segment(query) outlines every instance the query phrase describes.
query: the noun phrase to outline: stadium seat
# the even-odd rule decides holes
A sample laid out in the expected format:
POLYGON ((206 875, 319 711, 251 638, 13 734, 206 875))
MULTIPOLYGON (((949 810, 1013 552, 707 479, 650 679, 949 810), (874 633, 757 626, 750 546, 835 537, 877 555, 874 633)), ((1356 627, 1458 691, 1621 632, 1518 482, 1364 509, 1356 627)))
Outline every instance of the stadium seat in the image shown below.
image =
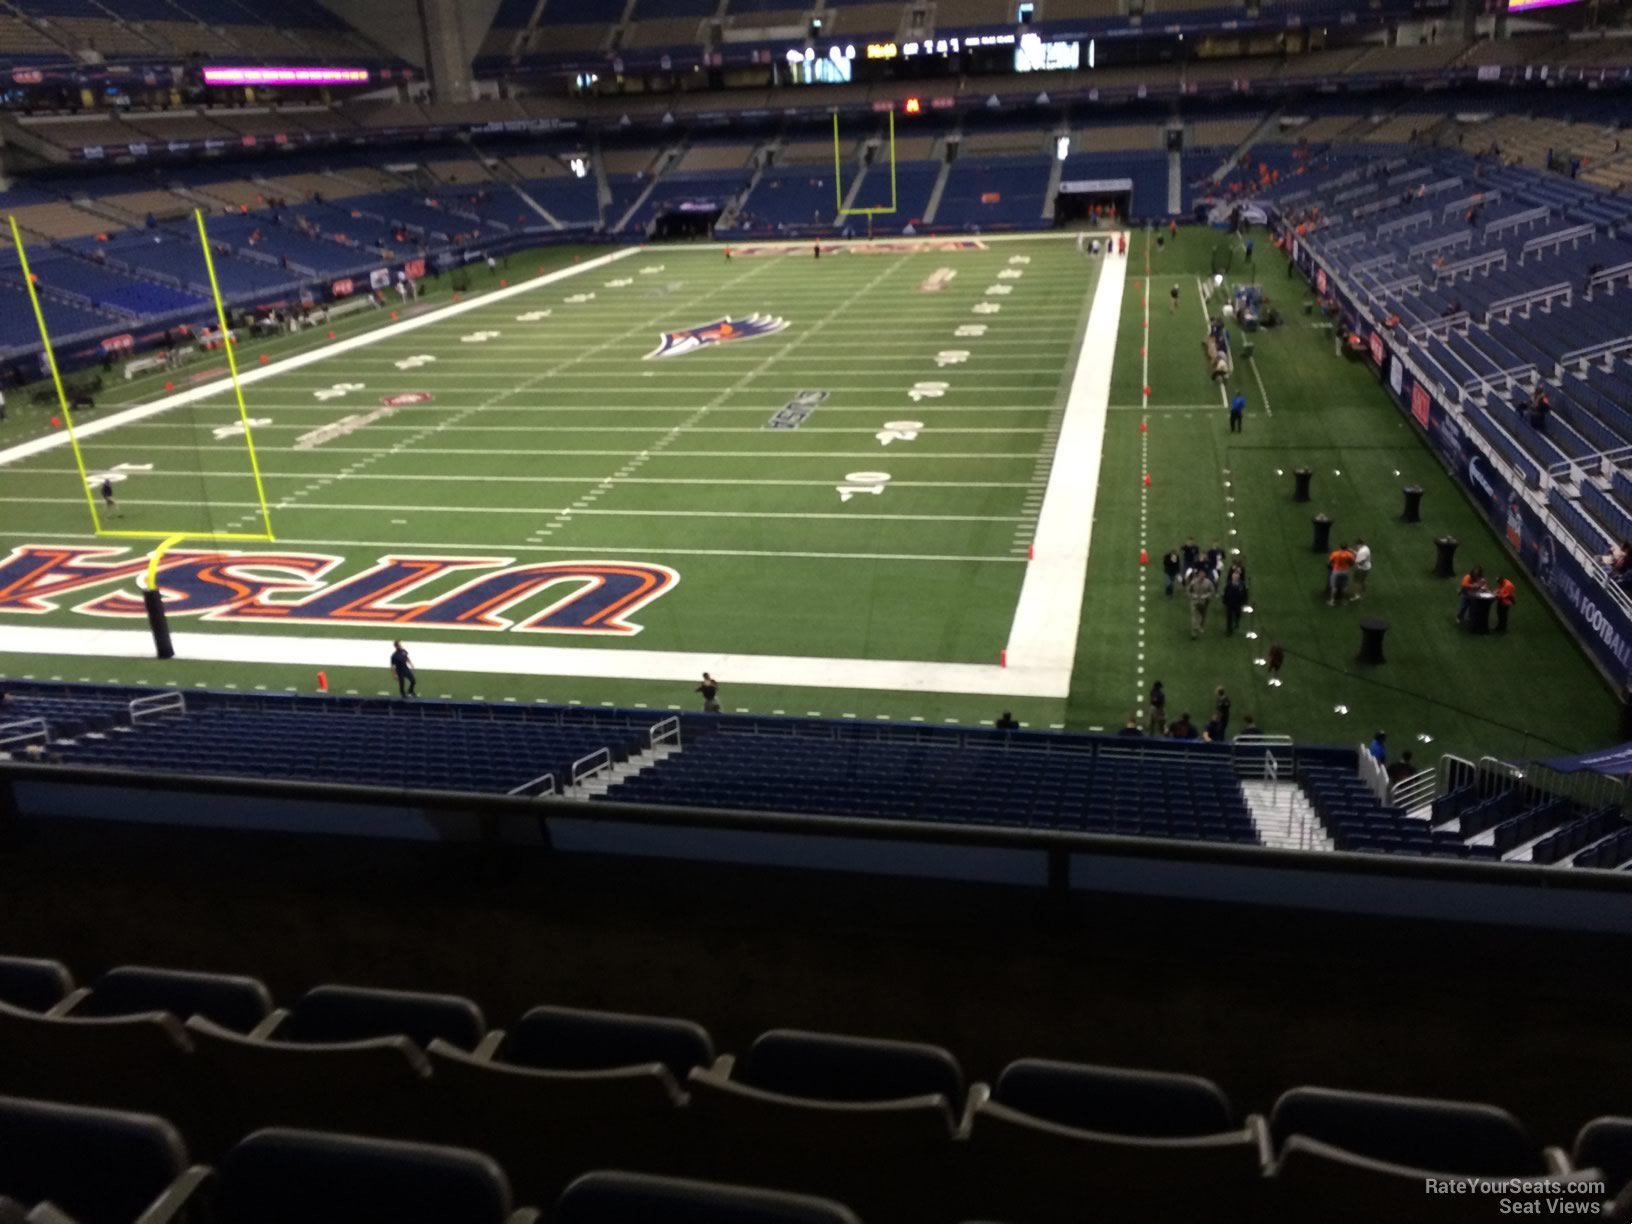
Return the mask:
POLYGON ((761 1036, 738 1064, 726 1055, 711 1068, 692 1070, 689 1081, 691 1111, 702 1150, 701 1161, 713 1176, 729 1182, 767 1185, 831 1198, 852 1207, 865 1219, 901 1221, 932 1217, 952 1204, 955 1116, 963 1098, 963 1077, 951 1055, 937 1047, 780 1029, 761 1036))
POLYGON ((1232 1108, 1221 1090, 1211 1081, 1193 1076, 1028 1059, 1013 1062, 1000 1073, 991 1100, 1057 1125, 1110 1134, 1150 1138, 1185 1138, 1219 1134, 1236 1126, 1232 1108))
POLYGON ((537 1211, 513 1209, 508 1182, 499 1166, 486 1155, 461 1149, 286 1129, 269 1129, 256 1132, 234 1147, 221 1164, 215 1204, 216 1224, 401 1224, 412 1220, 438 1224, 527 1224, 538 1219, 537 1211))
POLYGON ((1513 1176, 1546 1172, 1541 1152, 1514 1117, 1502 1109, 1481 1104, 1302 1087, 1284 1093, 1275 1104, 1268 1124, 1277 1149, 1296 1135, 1369 1159, 1441 1172, 1480 1176, 1513 1176))
POLYGON ((46 1012, 63 1000, 74 988, 73 977, 65 965, 53 960, 12 957, 0 957, 0 1001, 13 1007, 34 1012, 46 1012))
POLYGON ((835 1101, 872 1102, 940 1095, 955 1109, 961 1107, 964 1089, 962 1071, 949 1052, 934 1046, 793 1030, 771 1030, 756 1039, 736 1070, 737 1080, 757 1089, 787 1096, 835 1101))
POLYGON ((253 978, 122 965, 96 978, 88 994, 73 1005, 72 1016, 118 1016, 163 1010, 181 1019, 198 1014, 225 1028, 240 1032, 250 1032, 271 1013, 271 997, 264 984, 253 978))
POLYGON ((1577 1135, 1572 1154, 1572 1163, 1576 1169, 1599 1169, 1604 1175, 1611 1198, 1632 1182, 1632 1117, 1600 1117, 1588 1122, 1577 1135))
POLYGON ((0 1004, 0 1094, 151 1113, 166 1118, 186 1134, 199 1119, 200 1105, 189 1084, 193 1043, 175 1016, 160 1012, 113 1018, 46 1017, 0 1004))
POLYGON ((187 1033, 195 1045, 199 1077, 210 1084, 217 1102, 220 1129, 211 1135, 210 1156, 251 1131, 270 1126, 292 1126, 415 1139, 425 1134, 425 1084, 431 1069, 423 1052, 410 1039, 398 1036, 335 1043, 293 1042, 246 1037, 196 1015, 186 1022, 187 1033))
POLYGON ((186 1146, 172 1125, 154 1116, 0 1097, 0 1194, 22 1203, 48 1202, 70 1214, 80 1224, 157 1224, 182 1218, 208 1171, 190 1168, 186 1146))
POLYGON ((273 1031, 280 1040, 295 1042, 338 1043, 404 1035, 421 1048, 438 1039, 466 1050, 475 1050, 487 1031, 481 1010, 470 1000, 455 996, 325 984, 308 992, 291 1007, 288 1018, 273 1031))
POLYGON ((1261 1201, 1263 1173, 1271 1157, 1267 1129, 1259 1116, 1238 1123, 1226 1098, 1212 1082, 1189 1076, 1023 1059, 1005 1069, 990 1097, 972 1089, 968 1117, 969 1155, 963 1178, 963 1201, 1000 1218, 1011 1212, 1028 1221, 1068 1222, 1082 1219, 1082 1203, 1092 1202, 1115 1218, 1249 1220, 1261 1201))
POLYGON ((593 1172, 577 1180, 563 1193, 553 1216, 555 1224, 707 1224, 861 1224, 847 1207, 822 1199, 767 1190, 616 1172, 593 1172))
POLYGON ((703 1027, 685 1020, 556 1007, 542 1006, 529 1009, 504 1036, 498 1057, 507 1063, 538 1069, 570 1071, 600 1071, 652 1063, 662 1063, 676 1080, 682 1081, 693 1067, 708 1067, 715 1058, 713 1041, 703 1027))
POLYGON ((518 1195, 527 1202, 552 1202, 573 1178, 594 1168, 616 1167, 662 1172, 685 1172, 691 1149, 681 1107, 685 1098, 667 1068, 657 1062, 608 1070, 570 1071, 542 1070, 486 1060, 436 1040, 428 1050, 433 1072, 429 1085, 430 1134, 440 1141, 476 1148, 497 1158, 511 1176, 518 1195))

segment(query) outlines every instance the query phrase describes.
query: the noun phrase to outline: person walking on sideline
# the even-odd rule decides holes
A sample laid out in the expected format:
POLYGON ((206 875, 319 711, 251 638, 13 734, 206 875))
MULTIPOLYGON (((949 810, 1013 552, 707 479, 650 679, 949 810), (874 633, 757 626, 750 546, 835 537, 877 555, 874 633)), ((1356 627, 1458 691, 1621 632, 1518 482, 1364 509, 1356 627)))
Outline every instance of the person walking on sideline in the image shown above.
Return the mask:
POLYGON ((1358 600, 1366 593, 1369 581, 1369 576, 1372 566, 1372 551, 1363 539, 1357 539, 1354 550, 1353 580, 1355 591, 1352 598, 1358 600))
POLYGON ((1329 585, 1328 607, 1347 600, 1347 589, 1350 576, 1356 557, 1354 552, 1346 544, 1341 544, 1329 556, 1329 585))
POLYGON ((1221 593, 1221 598, 1225 611, 1226 633, 1232 636, 1239 624, 1244 610, 1249 600, 1249 592, 1243 568, 1239 565, 1232 565, 1226 578, 1221 593))
POLYGON ((706 671, 702 676, 702 681, 694 691, 703 697, 703 710, 707 713, 721 713, 721 707, 717 699, 719 688, 718 682, 706 671))
POLYGON ((1226 738, 1231 717, 1232 702, 1224 686, 1218 686, 1215 691, 1215 704, 1214 721, 1218 722, 1219 732, 1215 739, 1221 741, 1226 738))
POLYGON ((1165 710, 1166 697, 1163 682, 1156 680, 1151 690, 1148 701, 1147 731, 1152 735, 1162 735, 1166 729, 1165 710))
POLYGON ((1190 575, 1186 583, 1191 605, 1191 635, 1192 641, 1200 636, 1204 628, 1207 611, 1211 600, 1217 592, 1217 586, 1211 574, 1203 568, 1198 567, 1190 575))
POLYGON ((409 653, 400 641, 394 641, 394 650, 390 658, 390 664, 399 685, 399 696, 405 699, 417 696, 417 675, 412 665, 409 653))
POLYGON ((1194 537, 1188 537, 1181 548, 1182 575, 1186 579, 1199 566, 1201 554, 1199 547, 1195 541, 1194 537))
POLYGON ((1181 559, 1177 550, 1170 550, 1164 555, 1162 563, 1165 581, 1165 595, 1169 598, 1173 597, 1175 583, 1181 575, 1182 571, 1181 559))
POLYGON ((1516 586, 1512 581, 1504 576, 1499 576, 1495 588, 1496 610, 1496 633, 1503 633, 1507 632, 1509 616, 1516 594, 1516 586))
POLYGON ((121 517, 118 513, 113 490, 113 483, 110 477, 105 476, 100 487, 100 491, 107 511, 112 516, 121 517))
POLYGON ((1229 410, 1229 432, 1242 432, 1243 428, 1246 399, 1244 394, 1238 391, 1230 401, 1229 410))
POLYGON ((1179 285, 1175 283, 1170 289, 1170 314, 1176 314, 1179 308, 1180 296, 1180 289, 1179 285))

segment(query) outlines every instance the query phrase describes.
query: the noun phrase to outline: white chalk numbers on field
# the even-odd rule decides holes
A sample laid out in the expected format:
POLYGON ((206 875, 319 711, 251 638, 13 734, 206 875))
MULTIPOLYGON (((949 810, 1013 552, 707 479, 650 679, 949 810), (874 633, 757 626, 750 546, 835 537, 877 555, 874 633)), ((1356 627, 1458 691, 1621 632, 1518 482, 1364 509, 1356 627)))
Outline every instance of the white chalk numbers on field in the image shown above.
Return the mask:
POLYGON ((919 381, 907 392, 908 398, 916 403, 925 399, 942 398, 950 388, 950 384, 943 381, 919 381))
POLYGON ((922 421, 892 421, 887 423, 874 435, 882 446, 888 446, 894 441, 914 441, 925 427, 922 421))
POLYGON ((328 388, 312 392, 314 397, 322 401, 344 397, 351 392, 365 389, 365 384, 348 382, 335 384, 328 388))
POLYGON ((881 495, 892 478, 890 474, 881 472, 856 472, 846 475, 845 483, 834 487, 843 503, 850 501, 854 496, 864 494, 881 495))

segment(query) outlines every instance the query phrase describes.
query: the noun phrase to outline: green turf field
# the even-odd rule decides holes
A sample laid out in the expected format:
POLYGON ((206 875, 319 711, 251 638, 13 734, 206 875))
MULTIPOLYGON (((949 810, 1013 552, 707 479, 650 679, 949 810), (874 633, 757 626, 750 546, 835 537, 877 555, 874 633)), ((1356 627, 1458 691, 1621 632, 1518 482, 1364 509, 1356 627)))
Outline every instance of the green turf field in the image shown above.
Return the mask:
MULTIPOLYGON (((691 708, 691 675, 713 660, 727 710, 980 723, 1009 707, 1030 726, 1116 727, 1155 677, 1200 718, 1215 684, 1233 690, 1236 714, 1307 741, 1354 741, 1384 725, 1399 748, 1514 753, 1601 745, 1615 736, 1611 696, 1526 581, 1507 639, 1465 639, 1451 623, 1452 589, 1428 577, 1433 537, 1449 530, 1464 540, 1460 558, 1500 569, 1498 546, 1365 369, 1342 358, 1302 313, 1303 289, 1260 236, 1257 270, 1289 318, 1236 373, 1251 402, 1245 433, 1232 436, 1199 350, 1205 320, 1197 279, 1212 269, 1218 236, 1189 230, 1159 251, 1134 237, 1114 354, 1087 346, 1084 362, 1114 362, 1074 672, 1056 695, 1010 696, 992 676, 1009 641, 1101 266, 1066 239, 1004 240, 949 249, 724 257, 716 247, 645 248, 599 264, 604 248, 516 258, 494 278, 480 272, 453 316, 446 289, 421 305, 426 325, 396 333, 374 314, 320 335, 241 351, 244 369, 269 371, 245 389, 277 543, 233 546, 284 558, 283 569, 217 574, 192 593, 214 609, 260 585, 260 604, 318 599, 326 617, 201 617, 169 594, 182 657, 161 664, 143 655, 132 577, 19 609, 0 582, 0 671, 8 675, 310 691, 320 658, 335 691, 383 692, 390 639, 410 642, 426 695, 691 708), (1157 559, 1186 535, 1242 549, 1253 584, 1252 639, 1224 637, 1221 616, 1193 643, 1182 601, 1162 599, 1157 559), (1333 515, 1337 537, 1366 535, 1377 556, 1367 601, 1328 610, 1307 519, 1316 508, 1333 515), (1386 667, 1363 673, 1352 665, 1362 610, 1391 619, 1386 667), (656 357, 663 335, 724 320, 741 337, 656 357), (398 579, 348 603, 324 592, 390 566, 398 579), (1284 686, 1270 691, 1256 662, 1274 639, 1289 652, 1284 686), (1398 523, 1400 485, 1426 487, 1424 524, 1398 523), (1315 467, 1315 505, 1292 503, 1290 469, 1315 467), (547 587, 532 568, 551 562, 590 566, 547 587), (505 570, 522 584, 489 583, 460 604, 451 592, 505 570), (10 629, 79 631, 65 639, 6 633, 10 629)), ((83 438, 87 467, 118 476, 115 528, 163 532, 256 531, 260 511, 230 389, 83 438)), ((0 551, 96 546, 72 453, 61 447, 0 466, 0 551)), ((52 434, 44 412, 13 401, 0 448, 52 434)), ((158 379, 103 396, 92 422, 124 403, 166 402, 158 379)), ((109 560, 137 561, 151 544, 108 540, 109 560)), ((1232 278, 1253 275, 1237 251, 1232 278)))

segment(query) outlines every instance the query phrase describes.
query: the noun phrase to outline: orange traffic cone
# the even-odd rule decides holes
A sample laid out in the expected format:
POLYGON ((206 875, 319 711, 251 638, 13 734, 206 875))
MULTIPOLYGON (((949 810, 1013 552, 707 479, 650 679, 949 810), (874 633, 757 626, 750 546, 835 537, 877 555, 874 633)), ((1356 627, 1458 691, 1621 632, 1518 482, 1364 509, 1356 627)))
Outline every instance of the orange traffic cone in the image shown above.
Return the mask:
POLYGON ((1148 564, 1148 553, 1146 549, 1142 547, 1139 556, 1139 561, 1142 566, 1148 564))
POLYGON ((324 693, 328 692, 328 679, 325 671, 319 671, 317 674, 317 683, 318 691, 324 693))
POLYGON ((1143 482, 1145 487, 1151 487, 1151 478, 1149 473, 1145 473, 1143 482))

